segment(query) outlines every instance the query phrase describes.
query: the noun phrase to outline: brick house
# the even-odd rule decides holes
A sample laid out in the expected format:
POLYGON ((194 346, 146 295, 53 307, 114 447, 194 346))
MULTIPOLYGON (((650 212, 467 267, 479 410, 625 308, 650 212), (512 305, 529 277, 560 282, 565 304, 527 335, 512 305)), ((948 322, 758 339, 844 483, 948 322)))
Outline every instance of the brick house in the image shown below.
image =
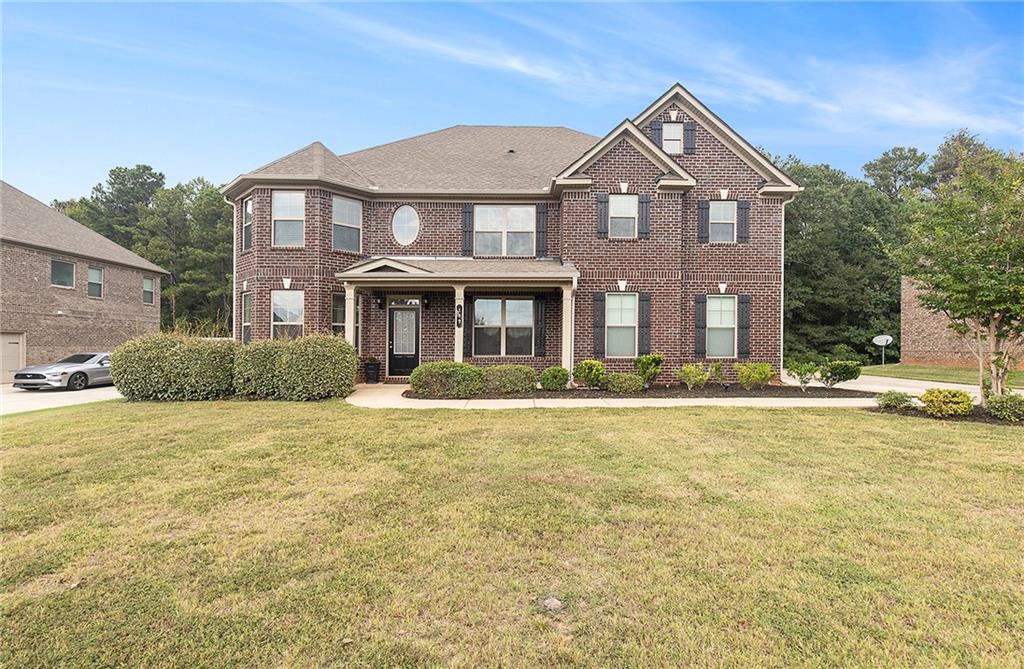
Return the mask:
POLYGON ((900 362, 907 364, 914 364, 976 367, 977 359, 971 342, 949 329, 949 320, 945 315, 932 312, 921 305, 918 299, 918 293, 910 279, 903 277, 901 281, 900 354, 900 362))
POLYGON ((242 341, 314 332, 336 332, 356 344, 362 356, 381 360, 389 380, 405 378, 418 363, 436 360, 457 360, 480 364, 523 363, 539 369, 599 357, 611 371, 632 371, 634 356, 653 350, 666 354, 663 381, 683 363, 707 359, 764 361, 781 368, 784 206, 801 188, 680 85, 675 85, 632 120, 626 119, 602 139, 562 127, 458 126, 339 156, 318 142, 235 179, 222 192, 235 207, 235 336, 242 341))
POLYGON ((6 183, 0 181, 0 339, 2 343, 3 383, 12 382, 14 371, 24 366, 54 361, 75 353, 108 351, 135 335, 160 329, 160 280, 164 270, 6 183))

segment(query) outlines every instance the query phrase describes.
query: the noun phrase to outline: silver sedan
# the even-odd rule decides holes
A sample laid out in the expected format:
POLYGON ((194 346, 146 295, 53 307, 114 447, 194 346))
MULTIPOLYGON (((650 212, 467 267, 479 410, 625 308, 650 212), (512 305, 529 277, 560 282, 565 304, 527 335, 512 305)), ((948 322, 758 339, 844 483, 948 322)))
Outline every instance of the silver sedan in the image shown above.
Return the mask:
POLYGON ((46 388, 65 388, 69 390, 82 390, 91 386, 108 385, 113 383, 110 372, 110 353, 82 353, 72 355, 54 363, 25 367, 14 374, 14 387, 29 390, 36 390, 46 388))

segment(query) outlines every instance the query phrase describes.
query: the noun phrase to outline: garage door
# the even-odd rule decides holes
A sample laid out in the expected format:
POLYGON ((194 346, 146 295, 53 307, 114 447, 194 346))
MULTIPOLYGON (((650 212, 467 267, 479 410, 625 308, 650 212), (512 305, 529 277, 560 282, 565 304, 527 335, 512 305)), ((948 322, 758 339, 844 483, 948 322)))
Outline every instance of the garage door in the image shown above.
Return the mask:
POLYGON ((15 372, 24 366, 24 333, 0 333, 0 365, 2 365, 2 372, 0 372, 0 383, 12 383, 15 372))

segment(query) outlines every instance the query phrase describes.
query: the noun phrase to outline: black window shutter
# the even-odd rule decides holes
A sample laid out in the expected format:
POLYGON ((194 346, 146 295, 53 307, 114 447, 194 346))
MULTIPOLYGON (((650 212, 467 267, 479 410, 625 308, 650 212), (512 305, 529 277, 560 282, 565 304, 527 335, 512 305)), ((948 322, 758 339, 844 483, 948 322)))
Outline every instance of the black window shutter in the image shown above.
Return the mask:
POLYGON ((638 353, 642 355, 647 354, 651 352, 651 293, 641 292, 639 296, 638 323, 639 328, 638 333, 638 353))
POLYGON ((549 257, 547 250, 547 203, 538 203, 536 206, 536 251, 535 255, 538 257, 549 257))
POLYGON ((639 207, 638 212, 638 223, 637 236, 641 239, 650 239, 650 222, 651 196, 648 194, 640 194, 638 200, 639 207))
POLYGON ((696 123, 693 121, 685 121, 683 129, 684 149, 684 154, 696 154, 696 123))
POLYGON ((699 358, 704 358, 706 354, 706 295, 697 295, 695 298, 695 355, 699 358))
POLYGON ((750 201, 738 201, 737 206, 737 232, 736 237, 738 243, 749 243, 750 239, 750 201))
POLYGON ((738 350, 737 354, 739 358, 747 358, 750 354, 750 332, 751 304, 750 295, 738 295, 738 311, 737 318, 738 322, 737 345, 738 350))
POLYGON ((660 148, 662 146, 663 136, 663 122, 660 120, 655 120, 650 123, 651 137, 652 142, 660 148))
POLYGON ((698 243, 708 243, 710 235, 709 208, 709 201, 705 200, 698 201, 698 243))
POLYGON ((609 195, 606 193, 596 193, 597 205, 597 238, 607 238, 609 225, 609 195))
POLYGON ((595 293, 593 296, 593 305, 594 309, 593 318, 594 357, 600 359, 605 357, 605 293, 595 293))
POLYGON ((462 254, 465 256, 473 256, 473 203, 463 203, 462 220, 462 254))
POLYGON ((471 357, 473 348, 473 298, 465 298, 463 325, 463 353, 464 357, 471 357))
POLYGON ((545 296, 539 295, 534 298, 534 357, 545 357, 546 353, 545 344, 545 296))

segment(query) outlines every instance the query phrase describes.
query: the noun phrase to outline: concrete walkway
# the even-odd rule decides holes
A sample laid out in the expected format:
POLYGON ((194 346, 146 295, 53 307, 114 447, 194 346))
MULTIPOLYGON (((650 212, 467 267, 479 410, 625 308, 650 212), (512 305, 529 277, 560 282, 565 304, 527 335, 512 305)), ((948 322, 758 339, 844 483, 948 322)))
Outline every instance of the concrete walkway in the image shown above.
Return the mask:
POLYGON ((18 389, 9 384, 2 384, 0 388, 0 415, 7 416, 12 414, 43 409, 75 405, 119 398, 122 397, 113 385, 101 386, 80 391, 72 391, 56 389, 29 391, 18 389))
MULTIPOLYGON (((980 394, 977 386, 953 383, 884 377, 878 376, 863 375, 854 381, 839 384, 837 387, 847 389, 879 393, 891 390, 896 390, 918 396, 930 388, 944 388, 964 391, 970 394, 976 401, 980 399, 980 394)), ((782 381, 790 385, 798 385, 796 381, 787 375, 783 375, 782 381)), ((814 382, 810 385, 821 386, 819 382, 814 382)))
POLYGON ((364 408, 455 409, 518 409, 541 408, 616 408, 706 406, 780 408, 864 408, 876 406, 873 398, 682 398, 584 398, 578 399, 562 398, 426 400, 404 398, 402 394, 410 386, 397 384, 360 384, 347 400, 350 404, 364 408))

